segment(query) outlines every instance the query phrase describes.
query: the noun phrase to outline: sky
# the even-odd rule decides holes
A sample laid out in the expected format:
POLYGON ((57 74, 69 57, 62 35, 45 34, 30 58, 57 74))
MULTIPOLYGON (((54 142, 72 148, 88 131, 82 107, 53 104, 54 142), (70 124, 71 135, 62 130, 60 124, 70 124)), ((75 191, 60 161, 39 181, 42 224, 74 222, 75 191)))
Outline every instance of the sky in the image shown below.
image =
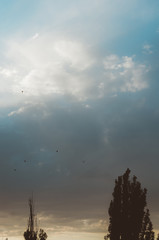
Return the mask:
POLYGON ((159 84, 158 80, 159 72, 158 64, 159 60, 159 8, 157 0, 112 0, 0 0, 0 193, 0 239, 21 240, 26 229, 29 214, 28 199, 33 193, 35 205, 35 211, 38 217, 38 226, 44 229, 48 235, 48 240, 54 239, 59 240, 92 240, 103 239, 107 232, 109 221, 108 210, 114 186, 114 180, 129 167, 131 171, 131 176, 136 175, 143 188, 148 188, 147 203, 155 231, 159 233, 159 194, 158 190, 159 174, 159 84))

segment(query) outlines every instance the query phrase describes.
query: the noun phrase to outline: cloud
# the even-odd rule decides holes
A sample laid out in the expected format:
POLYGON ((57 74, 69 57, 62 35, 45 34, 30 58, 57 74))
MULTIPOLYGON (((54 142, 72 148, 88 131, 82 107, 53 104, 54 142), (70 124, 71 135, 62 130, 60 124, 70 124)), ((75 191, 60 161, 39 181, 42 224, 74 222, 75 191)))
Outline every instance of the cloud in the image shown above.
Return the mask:
POLYGON ((38 38, 39 36, 38 32, 37 34, 36 32, 31 38, 31 40, 34 40, 38 38))
POLYGON ((47 108, 45 103, 43 101, 43 103, 39 101, 38 100, 38 104, 37 102, 25 101, 24 103, 23 101, 23 106, 19 106, 18 109, 15 110, 10 112, 9 114, 8 112, 8 116, 11 117, 14 115, 19 115, 26 114, 30 111, 28 110, 31 109, 35 108, 36 110, 40 109, 42 110, 41 114, 41 118, 43 118, 48 117, 49 113, 48 109, 47 108))
MULTIPOLYGON (((32 38, 28 40, 19 42, 17 41, 11 41, 8 45, 7 61, 15 67, 16 71, 13 72, 9 67, 4 69, 0 68, 3 75, 3 83, 6 79, 5 75, 12 76, 12 81, 9 88, 12 88, 12 92, 16 94, 19 90, 24 90, 24 95, 31 96, 36 96, 54 94, 70 94, 79 97, 88 85, 88 84, 85 78, 87 78, 86 71, 94 64, 94 59, 86 48, 82 43, 68 39, 55 39, 54 36, 40 36, 37 38, 32 38)), ((7 81, 5 83, 7 86, 7 81)))
POLYGON ((16 114, 20 114, 24 112, 25 111, 25 107, 20 107, 18 110, 10 112, 8 115, 8 116, 12 116, 16 114))
MULTIPOLYGON (((24 230, 26 225, 28 213, 27 199, 31 193, 30 185, 34 192, 36 201, 35 205, 40 218, 40 226, 47 229, 50 237, 52 230, 59 233, 63 231, 72 231, 78 234, 78 229, 82 232, 105 232, 104 227, 106 223, 103 221, 108 218, 107 211, 112 195, 114 184, 114 179, 123 173, 128 166, 132 171, 132 175, 136 174, 143 187, 147 187, 150 194, 153 205, 150 209, 157 209, 158 195, 151 190, 157 188, 158 178, 157 170, 158 160, 158 140, 154 145, 154 139, 158 139, 158 114, 149 108, 150 99, 144 98, 133 92, 131 96, 126 98, 125 95, 109 98, 105 96, 94 103, 94 100, 85 103, 72 100, 68 98, 49 100, 42 104, 26 104, 25 110, 18 114, 21 105, 9 118, 6 114, 5 120, 0 118, 1 170, 1 179, 0 186, 4 193, 1 197, 1 203, 0 212, 6 211, 10 217, 11 221, 20 222, 19 219, 23 217, 23 225, 20 229, 24 230), (151 158, 153 164, 151 169, 147 167, 151 158), (155 170, 155 182, 151 180, 155 170), (16 166, 17 172, 12 171, 16 166), (87 104, 93 107, 90 108, 86 107, 87 104), (56 148, 60 150, 56 154, 56 148), (24 163, 25 158, 28 162, 24 163), (24 222, 24 216, 27 218, 24 222)), ((131 67, 132 63, 130 64, 123 62, 124 66, 131 67)), ((7 227, 7 223, 3 218, 3 222, 7 227)), ((158 220, 154 222, 154 227, 158 220)), ((115 66, 114 68, 122 69, 115 66)), ((11 229, 11 225, 7 228, 11 229)))
POLYGON ((153 53, 152 48, 152 46, 148 44, 144 44, 143 47, 143 53, 148 54, 152 54, 153 53))
POLYGON ((145 77, 146 77, 146 73, 150 70, 149 69, 146 65, 140 63, 136 63, 133 58, 133 57, 124 56, 120 58, 116 55, 110 55, 105 58, 103 62, 105 71, 104 73, 105 77, 105 81, 101 82, 99 86, 102 95, 108 92, 115 92, 113 93, 122 92, 133 92, 140 91, 148 87, 148 82, 145 77))
MULTIPOLYGON (((36 37, 34 37, 24 40, 10 40, 8 43, 8 50, 6 53, 6 66, 0 68, 1 80, 1 92, 8 92, 16 97, 18 92, 23 91, 23 98, 48 96, 67 95, 73 96, 78 100, 92 99, 102 97, 106 94, 114 94, 118 92, 133 92, 140 91, 148 87, 148 80, 146 75, 149 69, 146 65, 135 61, 134 57, 125 56, 121 57, 114 55, 109 55, 104 58, 95 56, 91 47, 79 41, 60 36, 56 36, 48 34, 44 35, 40 34, 35 34, 36 37)), ((14 96, 10 96, 11 99, 14 96)))
POLYGON ((81 231, 82 232, 89 232, 93 233, 101 232, 103 233, 107 224, 106 220, 93 218, 91 219, 87 219, 83 218, 79 219, 75 219, 69 216, 67 217, 59 217, 51 214, 46 216, 47 215, 43 212, 40 212, 38 215, 38 219, 40 223, 44 226, 48 226, 46 230, 51 230, 55 232, 64 232, 68 231, 77 232, 81 231))

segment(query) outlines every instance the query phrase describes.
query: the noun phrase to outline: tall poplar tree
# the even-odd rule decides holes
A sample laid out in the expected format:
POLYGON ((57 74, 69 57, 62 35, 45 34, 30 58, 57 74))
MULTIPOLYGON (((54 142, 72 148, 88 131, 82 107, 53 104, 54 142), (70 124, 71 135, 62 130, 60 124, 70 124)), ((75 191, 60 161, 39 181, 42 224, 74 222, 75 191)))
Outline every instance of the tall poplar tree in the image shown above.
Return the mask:
POLYGON ((115 185, 113 194, 113 199, 110 204, 109 211, 108 209, 109 215, 109 225, 108 230, 109 234, 106 236, 111 240, 154 240, 154 236, 153 227, 150 218, 149 210, 145 208, 147 205, 146 200, 146 196, 147 190, 141 188, 141 184, 137 180, 136 175, 130 180, 130 171, 128 168, 125 173, 121 177, 120 175, 116 181, 115 179, 115 185))

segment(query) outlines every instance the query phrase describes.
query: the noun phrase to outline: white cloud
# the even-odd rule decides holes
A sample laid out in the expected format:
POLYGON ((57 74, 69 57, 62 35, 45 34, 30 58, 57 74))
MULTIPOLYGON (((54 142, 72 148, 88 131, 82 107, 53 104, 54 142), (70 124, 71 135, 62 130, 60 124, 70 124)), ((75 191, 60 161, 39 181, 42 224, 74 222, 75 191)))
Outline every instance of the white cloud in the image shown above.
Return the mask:
POLYGON ((68 39, 55 38, 52 36, 48 35, 40 37, 37 33, 35 36, 28 40, 24 41, 12 41, 8 42, 7 61, 14 66, 15 70, 14 74, 9 68, 0 68, 0 74, 3 74, 3 82, 7 87, 8 83, 5 79, 9 76, 12 76, 12 81, 9 86, 12 88, 12 92, 16 93, 22 90, 24 91, 24 95, 29 96, 36 96, 52 94, 71 94, 77 96, 81 94, 87 85, 87 81, 85 79, 84 72, 93 65, 94 60, 89 52, 83 44, 79 42, 68 39))
MULTIPOLYGON (((148 69, 145 64, 136 63, 133 57, 112 55, 107 56, 104 60, 96 57, 92 52, 90 47, 80 42, 61 36, 56 37, 50 34, 41 35, 37 33, 32 37, 27 40, 13 40, 8 42, 7 48, 6 59, 7 59, 5 67, 0 66, 1 84, 1 91, 5 93, 10 92, 15 95, 19 92, 23 91, 23 97, 28 98, 35 96, 39 97, 49 95, 71 95, 75 97, 79 100, 83 100, 91 98, 97 98, 109 93, 125 92, 128 91, 133 92, 142 90, 148 86, 145 76, 148 69)), ((11 113, 12 115, 16 113, 11 113)))
POLYGON ((143 53, 148 54, 152 54, 153 53, 152 48, 152 46, 148 44, 144 44, 143 47, 143 53))
POLYGON ((32 36, 31 40, 34 40, 38 38, 39 36, 39 34, 38 33, 34 33, 36 34, 32 36))
POLYGON ((13 116, 14 115, 23 113, 26 109, 25 107, 21 107, 17 110, 13 111, 8 114, 8 116, 13 116))
POLYGON ((90 57, 83 45, 79 43, 71 41, 60 41, 56 42, 54 47, 55 49, 55 53, 56 51, 61 59, 62 60, 67 63, 71 65, 69 66, 77 70, 81 71, 86 69, 93 64, 93 60, 90 57))
MULTIPOLYGON (((39 101, 37 102, 39 103, 32 101, 34 102, 28 101, 29 102, 25 101, 27 102, 23 102, 23 106, 22 106, 15 110, 10 112, 8 115, 10 117, 14 115, 21 115, 27 113, 29 111, 33 111, 31 110, 36 108, 37 112, 34 111, 32 114, 32 116, 36 117, 40 115, 41 119, 42 117, 43 119, 48 117, 49 116, 49 112, 47 108, 46 104, 39 101)), ((43 147, 41 151, 45 151, 45 150, 43 147)))
POLYGON ((102 96, 108 92, 115 92, 113 93, 122 92, 136 92, 148 87, 148 83, 146 79, 146 73, 150 70, 147 66, 143 64, 137 63, 134 61, 133 57, 124 56, 120 58, 116 55, 110 55, 105 58, 104 63, 103 61, 105 72, 104 74, 106 79, 99 83, 99 88, 102 96))

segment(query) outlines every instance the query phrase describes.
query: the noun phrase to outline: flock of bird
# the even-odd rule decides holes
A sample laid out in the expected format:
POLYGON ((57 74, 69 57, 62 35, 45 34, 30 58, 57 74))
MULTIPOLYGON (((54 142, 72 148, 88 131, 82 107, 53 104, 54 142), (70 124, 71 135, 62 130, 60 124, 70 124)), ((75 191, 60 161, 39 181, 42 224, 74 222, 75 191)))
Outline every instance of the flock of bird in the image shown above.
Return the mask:
MULTIPOLYGON (((25 159, 24 162, 25 163, 29 162, 29 161, 25 159)), ((17 171, 17 169, 15 168, 12 170, 17 171)), ((57 149, 56 152, 57 153, 60 151, 57 149)))
MULTIPOLYGON (((85 164, 86 162, 86 160, 82 160, 82 163, 85 164)), ((25 159, 24 162, 25 163, 29 162, 29 161, 25 159)), ((15 168, 12 170, 17 171, 17 169, 15 168)), ((56 152, 57 153, 60 151, 57 149, 56 152)), ((24 93, 23 89, 22 92, 21 90, 22 94, 24 93)))

